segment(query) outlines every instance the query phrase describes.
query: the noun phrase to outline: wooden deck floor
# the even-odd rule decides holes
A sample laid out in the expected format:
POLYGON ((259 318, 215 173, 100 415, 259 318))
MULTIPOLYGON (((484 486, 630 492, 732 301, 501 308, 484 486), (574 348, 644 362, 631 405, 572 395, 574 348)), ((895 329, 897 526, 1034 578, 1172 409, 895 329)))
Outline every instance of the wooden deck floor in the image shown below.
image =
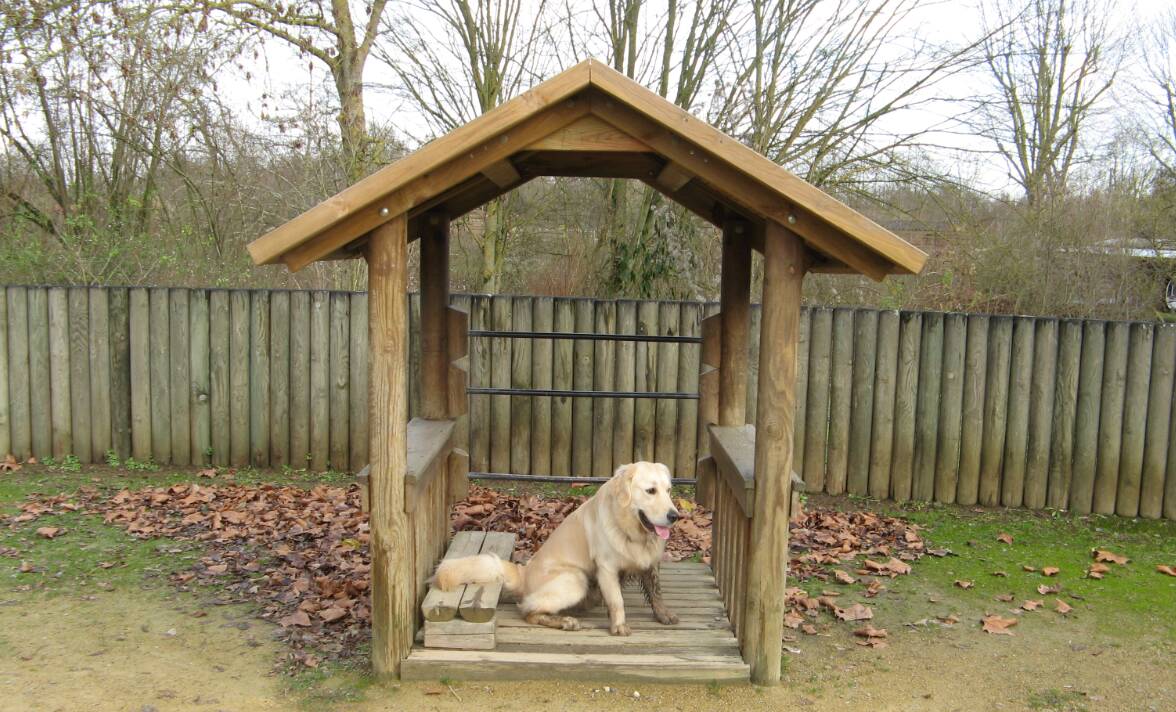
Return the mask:
POLYGON ((626 618, 634 633, 626 638, 609 635, 607 614, 603 607, 580 616, 582 631, 562 631, 526 624, 512 601, 499 602, 495 651, 466 651, 430 649, 417 645, 402 665, 403 680, 434 680, 444 677, 460 680, 504 680, 571 679, 602 682, 617 681, 675 682, 748 681, 749 669, 741 657, 712 574, 705 564, 680 562, 663 564, 661 581, 666 604, 681 618, 676 626, 663 626, 655 620, 637 585, 625 587, 626 618))

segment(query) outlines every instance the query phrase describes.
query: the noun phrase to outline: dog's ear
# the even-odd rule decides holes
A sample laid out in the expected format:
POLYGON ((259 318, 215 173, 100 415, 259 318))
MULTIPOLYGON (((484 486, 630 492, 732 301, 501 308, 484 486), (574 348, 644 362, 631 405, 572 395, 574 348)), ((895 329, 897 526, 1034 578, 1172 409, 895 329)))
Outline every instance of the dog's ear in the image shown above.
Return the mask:
POLYGON ((661 469, 665 473, 668 483, 672 484, 672 474, 668 466, 663 463, 658 462, 660 463, 656 463, 657 467, 661 469))
POLYGON ((612 479, 620 490, 617 495, 617 500, 621 507, 625 508, 630 506, 632 502, 632 489, 631 484, 636 472, 636 466, 633 464, 628 464, 620 467, 615 471, 612 479))

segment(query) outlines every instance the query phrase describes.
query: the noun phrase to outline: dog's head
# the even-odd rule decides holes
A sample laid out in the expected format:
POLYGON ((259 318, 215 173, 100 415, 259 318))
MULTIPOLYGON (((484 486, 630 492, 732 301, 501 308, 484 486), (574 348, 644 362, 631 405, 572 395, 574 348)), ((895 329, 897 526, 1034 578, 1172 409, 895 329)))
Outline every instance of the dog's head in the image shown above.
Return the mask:
POLYGON ((670 491, 672 486, 669 469, 662 463, 639 462, 619 467, 614 476, 618 489, 617 501, 620 508, 635 517, 646 531, 664 540, 668 540, 671 527, 680 516, 672 500, 670 491))

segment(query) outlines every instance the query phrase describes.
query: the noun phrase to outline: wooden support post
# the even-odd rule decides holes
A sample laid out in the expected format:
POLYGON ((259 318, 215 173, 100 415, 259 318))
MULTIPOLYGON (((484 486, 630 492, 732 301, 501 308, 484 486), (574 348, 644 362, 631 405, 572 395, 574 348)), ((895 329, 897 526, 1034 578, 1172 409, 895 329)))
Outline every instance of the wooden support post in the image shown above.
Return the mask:
POLYGON ((746 601, 742 623, 742 651, 751 668, 751 680, 757 684, 774 684, 780 681, 780 662, 789 538, 788 526, 792 463, 797 355, 801 306, 801 290, 806 267, 805 249, 800 239, 781 225, 770 221, 766 226, 764 263, 765 275, 763 288, 755 451, 756 491, 746 567, 746 601))
POLYGON ((372 662, 376 675, 398 675, 401 663, 412 643, 416 618, 413 539, 406 514, 404 478, 407 464, 407 366, 406 359, 408 332, 407 271, 407 216, 402 214, 373 230, 366 257, 369 268, 369 317, 371 360, 370 387, 370 448, 371 550, 372 662))
POLYGON ((421 302, 421 416, 427 419, 443 419, 449 417, 448 398, 448 383, 449 359, 447 345, 449 288, 449 220, 443 215, 430 213, 425 221, 424 231, 421 238, 420 280, 421 302))
POLYGON ((747 396, 751 250, 748 231, 751 227, 742 221, 732 220, 724 224, 722 237, 720 381, 718 423, 724 426, 738 426, 745 424, 747 396))

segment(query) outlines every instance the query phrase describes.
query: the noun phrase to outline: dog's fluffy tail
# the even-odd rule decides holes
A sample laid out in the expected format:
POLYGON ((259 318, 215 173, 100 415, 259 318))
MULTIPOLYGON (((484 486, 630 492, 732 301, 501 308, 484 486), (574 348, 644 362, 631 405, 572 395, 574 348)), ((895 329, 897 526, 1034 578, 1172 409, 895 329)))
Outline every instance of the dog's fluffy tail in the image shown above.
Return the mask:
POLYGON ((483 554, 474 556, 442 560, 430 582, 443 590, 448 591, 464 584, 493 583, 499 582, 513 594, 521 593, 523 586, 523 566, 504 560, 493 554, 483 554))

